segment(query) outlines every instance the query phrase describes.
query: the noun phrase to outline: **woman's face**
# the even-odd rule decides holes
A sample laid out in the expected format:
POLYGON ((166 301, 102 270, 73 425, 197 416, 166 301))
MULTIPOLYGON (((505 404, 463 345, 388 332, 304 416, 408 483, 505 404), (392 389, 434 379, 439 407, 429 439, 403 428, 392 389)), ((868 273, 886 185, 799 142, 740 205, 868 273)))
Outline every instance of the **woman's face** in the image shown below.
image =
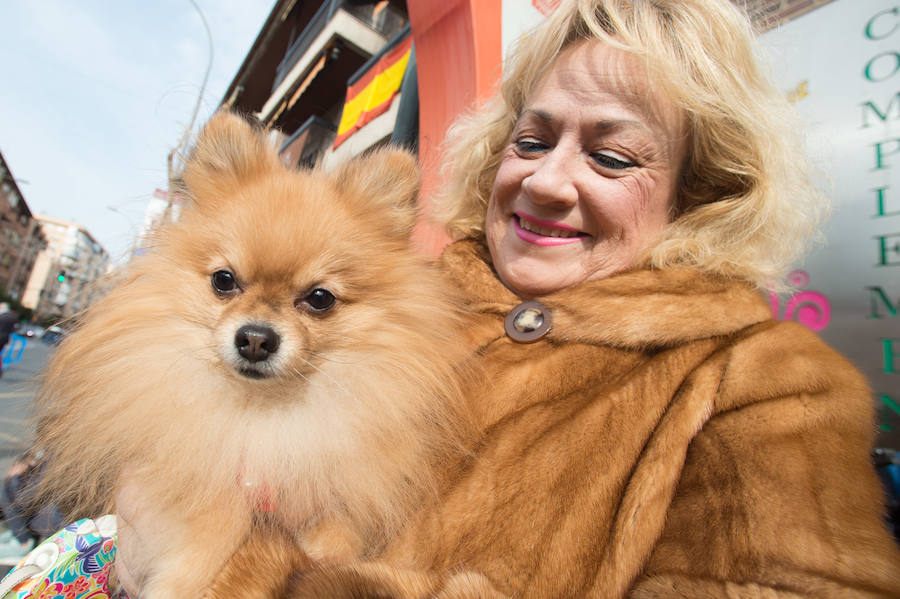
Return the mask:
POLYGON ((670 101, 652 95, 645 70, 637 57, 598 42, 583 42, 565 50, 541 79, 514 128, 494 182, 485 222, 487 241, 496 270, 506 286, 525 297, 546 294, 588 280, 599 279, 634 266, 639 254, 657 239, 669 220, 685 149, 684 116, 670 101))

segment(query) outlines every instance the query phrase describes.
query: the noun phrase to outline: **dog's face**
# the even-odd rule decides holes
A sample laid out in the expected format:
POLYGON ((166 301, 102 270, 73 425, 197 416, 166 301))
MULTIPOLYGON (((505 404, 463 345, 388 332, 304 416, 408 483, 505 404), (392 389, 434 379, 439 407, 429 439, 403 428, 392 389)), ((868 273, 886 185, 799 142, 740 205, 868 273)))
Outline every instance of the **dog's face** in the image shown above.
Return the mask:
MULTIPOLYGON (((453 451, 467 424, 461 388, 470 351, 456 291, 409 248, 418 178, 414 158, 401 151, 378 151, 326 173, 288 170, 258 131, 234 115, 218 114, 205 127, 184 172, 185 204, 180 221, 165 227, 154 244, 121 272, 119 283, 84 316, 77 331, 65 339, 49 365, 41 398, 40 442, 54 456, 44 472, 58 494, 86 507, 108 504, 123 476, 137 480, 151 507, 161 509, 174 528, 184 514, 216 512, 216 522, 233 531, 247 524, 248 508, 260 503, 237 483, 263 483, 277 499, 277 513, 286 530, 299 531, 323 514, 347 517, 359 531, 394 530, 425 491, 432 488, 430 461, 438 452, 453 451)), ((159 546, 193 536, 160 527, 159 546)))
POLYGON ((416 292, 407 245, 415 214, 413 207, 418 178, 412 158, 399 151, 382 151, 351 163, 329 174, 319 171, 298 172, 285 168, 257 131, 233 115, 221 114, 213 118, 204 130, 186 170, 185 181, 191 201, 178 224, 172 227, 163 250, 172 254, 170 261, 182 270, 179 310, 204 340, 196 350, 240 384, 284 383, 287 378, 302 382, 325 361, 343 359, 343 349, 385 348, 400 337, 405 322, 415 320, 416 292))

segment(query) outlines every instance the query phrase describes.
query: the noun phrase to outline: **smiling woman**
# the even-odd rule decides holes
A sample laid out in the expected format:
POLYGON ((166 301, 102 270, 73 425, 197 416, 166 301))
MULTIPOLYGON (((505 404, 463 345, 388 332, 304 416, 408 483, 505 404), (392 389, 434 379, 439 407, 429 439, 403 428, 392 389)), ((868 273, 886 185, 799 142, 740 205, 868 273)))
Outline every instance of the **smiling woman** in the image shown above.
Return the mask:
POLYGON ((632 55, 613 47, 582 42, 566 50, 537 85, 537 89, 518 118, 496 174, 485 221, 486 239, 501 281, 525 298, 607 276, 632 267, 642 251, 658 240, 671 217, 676 197, 676 184, 685 152, 685 133, 681 115, 665 97, 648 104, 637 99, 649 96, 646 68, 632 55))
MULTIPOLYGON (((484 239, 489 221, 484 218, 516 126, 521 124, 546 87, 569 91, 570 103, 583 107, 595 103, 589 93, 607 94, 592 110, 616 106, 630 116, 605 117, 591 124, 612 134, 630 120, 629 149, 646 153, 655 162, 673 161, 676 172, 675 198, 661 234, 635 255, 635 266, 652 264, 657 267, 684 265, 743 279, 766 289, 777 282, 788 266, 806 250, 830 204, 811 183, 801 127, 782 93, 768 80, 757 58, 759 52, 746 16, 719 0, 608 2, 569 0, 537 31, 521 39, 505 64, 500 94, 456 121, 448 134, 445 166, 448 184, 435 202, 437 215, 454 237, 484 239), (609 50, 574 50, 586 40, 600 40, 609 50), (644 140, 654 140, 660 155, 636 136, 643 128, 644 140), (558 66, 571 72, 554 74, 558 66)), ((613 171, 635 160, 623 150, 610 147, 595 158, 613 171)), ((553 110, 536 118, 567 115, 571 107, 550 106, 553 110)), ((531 140, 522 138, 523 150, 531 140)))

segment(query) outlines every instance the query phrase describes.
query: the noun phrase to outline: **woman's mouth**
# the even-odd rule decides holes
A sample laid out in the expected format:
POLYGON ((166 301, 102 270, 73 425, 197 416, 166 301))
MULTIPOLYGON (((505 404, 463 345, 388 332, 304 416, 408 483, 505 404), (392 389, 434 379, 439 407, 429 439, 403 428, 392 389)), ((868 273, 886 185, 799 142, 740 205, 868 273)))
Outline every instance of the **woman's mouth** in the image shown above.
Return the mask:
POLYGON ((520 239, 529 243, 542 246, 552 246, 563 245, 578 242, 588 235, 562 223, 541 219, 517 212, 512 217, 515 232, 520 239))

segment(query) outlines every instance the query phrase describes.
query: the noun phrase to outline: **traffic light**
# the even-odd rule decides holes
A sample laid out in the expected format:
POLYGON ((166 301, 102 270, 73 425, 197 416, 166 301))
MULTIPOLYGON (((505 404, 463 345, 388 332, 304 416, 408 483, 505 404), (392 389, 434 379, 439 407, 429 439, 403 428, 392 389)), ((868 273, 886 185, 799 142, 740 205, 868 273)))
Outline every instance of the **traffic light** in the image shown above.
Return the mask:
POLYGON ((60 283, 64 282, 66 278, 66 271, 64 270, 60 270, 58 274, 57 279, 60 283))

